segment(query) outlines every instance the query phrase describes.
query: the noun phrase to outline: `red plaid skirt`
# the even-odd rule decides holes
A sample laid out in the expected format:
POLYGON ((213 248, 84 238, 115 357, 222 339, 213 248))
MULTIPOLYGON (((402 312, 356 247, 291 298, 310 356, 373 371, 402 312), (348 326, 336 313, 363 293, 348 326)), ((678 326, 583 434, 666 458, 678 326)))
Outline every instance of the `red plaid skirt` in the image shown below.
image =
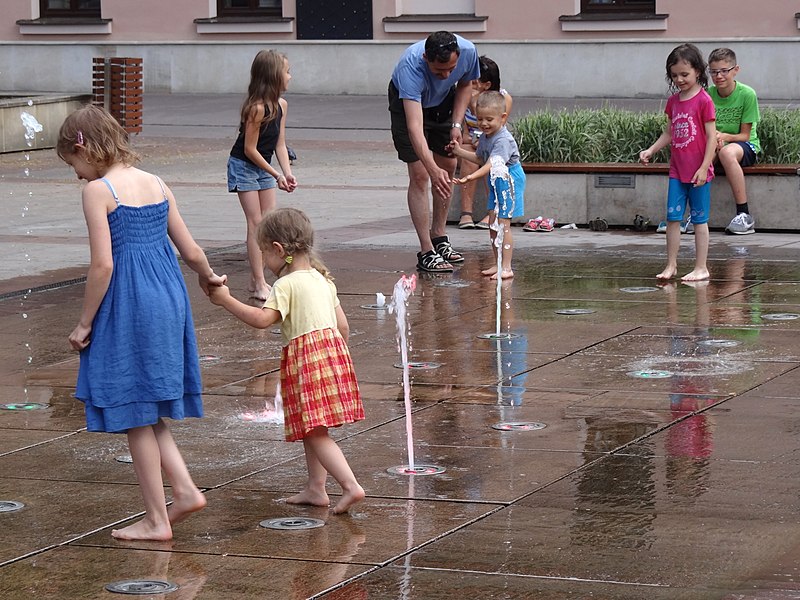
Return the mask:
POLYGON ((301 440, 310 431, 318 426, 334 427, 364 419, 363 407, 349 350, 338 330, 330 328, 311 332, 293 339, 282 351, 281 368, 281 391, 284 403, 285 435, 287 441, 301 440))

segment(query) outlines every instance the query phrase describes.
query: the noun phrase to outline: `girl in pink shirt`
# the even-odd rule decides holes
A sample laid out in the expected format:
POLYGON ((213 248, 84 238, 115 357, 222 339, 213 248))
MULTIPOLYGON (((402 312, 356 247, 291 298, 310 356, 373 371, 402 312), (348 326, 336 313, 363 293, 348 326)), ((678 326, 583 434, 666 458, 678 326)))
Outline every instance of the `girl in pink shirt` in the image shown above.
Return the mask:
POLYGON ((708 84, 706 72, 707 66, 698 48, 691 44, 682 44, 671 51, 666 62, 667 79, 671 89, 678 91, 669 98, 665 110, 670 124, 652 146, 640 152, 640 162, 647 164, 655 154, 668 145, 670 149, 669 185, 667 203, 667 266, 656 277, 660 280, 671 280, 677 273, 677 258, 680 242, 680 223, 688 203, 695 233, 696 255, 694 270, 681 278, 683 282, 701 281, 709 278, 707 263, 709 236, 708 224, 710 204, 710 183, 714 176, 712 164, 716 148, 715 109, 712 99, 705 90, 708 84))

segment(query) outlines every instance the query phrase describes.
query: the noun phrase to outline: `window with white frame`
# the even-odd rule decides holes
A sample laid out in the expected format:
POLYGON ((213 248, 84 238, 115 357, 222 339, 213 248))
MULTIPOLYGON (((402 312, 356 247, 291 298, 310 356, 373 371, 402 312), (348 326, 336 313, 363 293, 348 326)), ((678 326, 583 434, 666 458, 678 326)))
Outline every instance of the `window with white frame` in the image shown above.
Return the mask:
POLYGON ((227 17, 265 17, 282 16, 282 0, 217 0, 217 16, 222 18, 227 17))
POLYGON ((632 13, 655 14, 656 6, 655 0, 581 0, 581 14, 608 14, 612 15, 622 13, 632 13))
POLYGON ((39 0, 40 18, 101 18, 101 0, 39 0))

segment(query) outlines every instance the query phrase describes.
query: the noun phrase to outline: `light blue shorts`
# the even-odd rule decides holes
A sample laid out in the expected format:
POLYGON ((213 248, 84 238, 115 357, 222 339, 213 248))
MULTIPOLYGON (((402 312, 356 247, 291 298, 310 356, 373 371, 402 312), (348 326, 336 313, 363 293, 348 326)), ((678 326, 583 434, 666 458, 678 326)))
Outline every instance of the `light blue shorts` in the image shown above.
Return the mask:
POLYGON ((513 185, 513 195, 507 180, 496 178, 493 187, 490 176, 486 176, 489 189, 487 207, 489 211, 494 210, 497 203, 497 198, 500 198, 498 218, 503 219, 508 219, 525 215, 524 202, 525 183, 526 181, 524 170, 519 162, 509 167, 509 172, 513 185))
POLYGON ((270 173, 248 162, 229 155, 227 170, 227 174, 228 188, 229 192, 235 192, 254 191, 270 189, 277 187, 277 181, 270 173))
POLYGON ((669 181, 666 221, 682 221, 687 204, 690 208, 690 216, 692 224, 703 224, 708 222, 710 209, 711 181, 697 188, 691 183, 685 183, 670 177, 669 181))

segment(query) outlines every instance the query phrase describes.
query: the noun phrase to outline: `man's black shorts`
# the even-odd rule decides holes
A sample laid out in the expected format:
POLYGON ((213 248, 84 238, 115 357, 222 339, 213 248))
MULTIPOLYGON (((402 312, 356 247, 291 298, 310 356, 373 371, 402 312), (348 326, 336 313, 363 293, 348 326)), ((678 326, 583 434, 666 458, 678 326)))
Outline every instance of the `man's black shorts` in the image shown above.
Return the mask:
MULTIPOLYGON (((450 141, 453 105, 455 96, 455 87, 453 87, 443 102, 439 106, 423 109, 423 128, 428 147, 432 152, 445 157, 452 156, 444 149, 450 141)), ((416 162, 419 158, 414 151, 408 132, 403 102, 395 85, 390 80, 388 93, 392 138, 400 160, 406 163, 416 162)))

